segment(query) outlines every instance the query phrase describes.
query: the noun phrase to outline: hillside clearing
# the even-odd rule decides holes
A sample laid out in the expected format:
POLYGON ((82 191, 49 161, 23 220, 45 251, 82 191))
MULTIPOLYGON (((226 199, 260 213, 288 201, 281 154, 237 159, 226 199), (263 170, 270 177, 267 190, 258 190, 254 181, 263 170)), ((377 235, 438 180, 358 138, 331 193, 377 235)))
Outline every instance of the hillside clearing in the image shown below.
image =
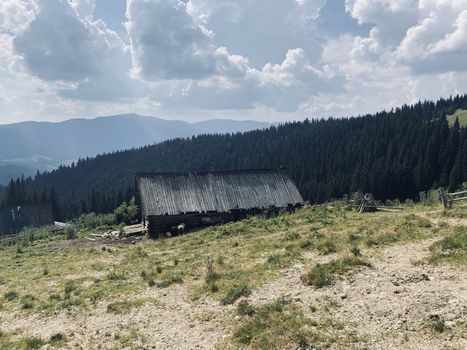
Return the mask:
POLYGON ((243 221, 210 228, 173 239, 156 241, 144 240, 133 245, 109 244, 84 245, 81 240, 47 242, 21 248, 3 247, 0 256, 2 271, 0 277, 0 349, 39 348, 45 345, 51 348, 153 349, 220 349, 241 348, 264 349, 362 349, 466 349, 467 283, 465 229, 462 214, 465 208, 455 210, 447 217, 430 207, 408 207, 401 213, 357 213, 348 211, 342 204, 329 208, 304 208, 293 214, 285 214, 272 218, 253 217, 243 221), (319 266, 326 266, 325 283, 304 283, 304 277, 319 266))
POLYGON ((467 110, 463 109, 458 109, 454 114, 447 116, 447 119, 450 127, 451 125, 451 128, 454 124, 456 119, 460 120, 459 121, 460 126, 463 127, 467 126, 467 110))

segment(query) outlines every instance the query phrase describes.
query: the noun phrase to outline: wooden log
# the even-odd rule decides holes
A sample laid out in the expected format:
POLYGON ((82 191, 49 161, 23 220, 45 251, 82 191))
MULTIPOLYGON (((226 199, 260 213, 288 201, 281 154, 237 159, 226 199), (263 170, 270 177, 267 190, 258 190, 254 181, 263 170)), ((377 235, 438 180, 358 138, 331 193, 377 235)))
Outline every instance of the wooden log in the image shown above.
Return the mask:
POLYGON ((459 191, 461 192, 449 193, 447 194, 451 196, 463 195, 467 195, 467 191, 459 191))
POLYGON ((446 197, 444 189, 442 188, 443 187, 439 188, 440 199, 442 203, 445 210, 448 209, 449 209, 448 201, 446 197))

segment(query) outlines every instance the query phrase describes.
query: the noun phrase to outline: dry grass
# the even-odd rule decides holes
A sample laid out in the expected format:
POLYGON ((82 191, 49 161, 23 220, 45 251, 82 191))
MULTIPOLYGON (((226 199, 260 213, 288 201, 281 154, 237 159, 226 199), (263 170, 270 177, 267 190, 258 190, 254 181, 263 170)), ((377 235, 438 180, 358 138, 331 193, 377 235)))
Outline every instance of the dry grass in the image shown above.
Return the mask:
MULTIPOLYGON (((368 213, 360 214, 346 210, 344 205, 337 205, 332 208, 302 209, 292 214, 285 213, 273 218, 252 217, 242 221, 205 229, 188 235, 159 241, 145 240, 135 245, 94 246, 84 245, 79 241, 53 241, 26 246, 19 252, 13 247, 0 247, 1 278, 0 282, 1 312, 22 317, 33 315, 45 317, 64 311, 77 317, 84 315, 102 302, 110 314, 123 314, 147 302, 134 297, 145 293, 150 288, 169 289, 181 284, 187 290, 192 300, 208 297, 227 305, 247 296, 254 290, 275 278, 284 269, 298 262, 306 262, 308 254, 329 255, 332 262, 312 267, 305 279, 307 283, 319 287, 332 283, 353 269, 367 265, 364 259, 366 252, 392 244, 409 242, 436 236, 447 237, 448 249, 441 243, 433 248, 433 261, 452 260, 445 258, 447 252, 465 257, 465 242, 453 248, 450 240, 457 242, 458 237, 448 225, 435 225, 418 214, 427 208, 409 207, 401 213, 368 213), (354 256, 345 259, 352 252, 354 256)), ((256 348, 266 348, 272 339, 279 344, 299 346, 311 345, 317 337, 307 331, 308 322, 293 305, 276 304, 264 309, 255 309, 249 319, 243 319, 231 341, 256 348), (265 322, 275 323, 278 332, 286 324, 291 330, 284 338, 270 338, 272 330, 263 329, 265 322)), ((13 340, 5 340, 6 344, 27 344, 18 334, 13 340)), ((128 337, 138 338, 138 334, 122 333, 120 340, 125 343, 128 337)), ((40 340, 45 344, 50 340, 40 340)))

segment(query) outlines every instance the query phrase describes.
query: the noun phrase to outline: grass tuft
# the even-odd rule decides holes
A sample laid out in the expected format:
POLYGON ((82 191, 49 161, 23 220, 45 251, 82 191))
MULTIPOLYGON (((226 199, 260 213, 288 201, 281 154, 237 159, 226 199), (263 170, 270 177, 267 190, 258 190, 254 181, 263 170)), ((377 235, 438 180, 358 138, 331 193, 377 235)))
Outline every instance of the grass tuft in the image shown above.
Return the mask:
POLYGON ((354 269, 364 266, 372 266, 367 262, 354 256, 341 259, 335 260, 325 264, 318 264, 310 271, 302 276, 302 281, 306 284, 317 288, 321 288, 325 286, 333 284, 340 276, 354 269))
POLYGON ((467 265, 467 228, 463 227, 457 227, 452 234, 437 242, 430 247, 431 253, 430 261, 434 264, 437 264, 445 262, 457 265, 467 265))
POLYGON ((239 345, 247 346, 252 349, 313 349, 313 335, 309 328, 310 322, 303 314, 300 309, 284 300, 277 301, 260 307, 246 319, 242 323, 235 331, 233 337, 235 342, 239 345))
POLYGON ((251 293, 251 289, 248 285, 244 284, 234 286, 228 290, 226 294, 222 300, 223 305, 233 304, 237 300, 243 296, 249 296, 251 293))
POLYGON ((15 291, 9 291, 4 294, 4 299, 7 301, 12 301, 18 298, 18 293, 15 291))
POLYGON ((142 306, 143 305, 143 301, 139 300, 129 300, 131 301, 126 301, 116 302, 108 304, 107 308, 107 312, 109 313, 120 314, 124 314, 126 313, 133 308, 142 306))

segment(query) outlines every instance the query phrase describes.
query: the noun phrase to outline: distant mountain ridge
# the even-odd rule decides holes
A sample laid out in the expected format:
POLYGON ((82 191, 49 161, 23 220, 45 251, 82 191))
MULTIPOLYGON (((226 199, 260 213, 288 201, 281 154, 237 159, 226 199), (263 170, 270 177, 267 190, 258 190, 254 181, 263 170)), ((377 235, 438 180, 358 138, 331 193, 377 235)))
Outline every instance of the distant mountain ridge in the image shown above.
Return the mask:
POLYGON ((12 178, 22 175, 33 175, 38 170, 50 170, 62 164, 67 164, 80 158, 90 157, 104 153, 132 148, 155 143, 174 138, 184 138, 199 134, 228 133, 248 131, 267 127, 271 124, 264 122, 224 120, 216 119, 193 123, 177 120, 170 120, 133 114, 124 114, 115 116, 99 117, 92 119, 72 119, 62 122, 23 122, 4 125, 0 125, 0 184, 4 184, 12 178))

